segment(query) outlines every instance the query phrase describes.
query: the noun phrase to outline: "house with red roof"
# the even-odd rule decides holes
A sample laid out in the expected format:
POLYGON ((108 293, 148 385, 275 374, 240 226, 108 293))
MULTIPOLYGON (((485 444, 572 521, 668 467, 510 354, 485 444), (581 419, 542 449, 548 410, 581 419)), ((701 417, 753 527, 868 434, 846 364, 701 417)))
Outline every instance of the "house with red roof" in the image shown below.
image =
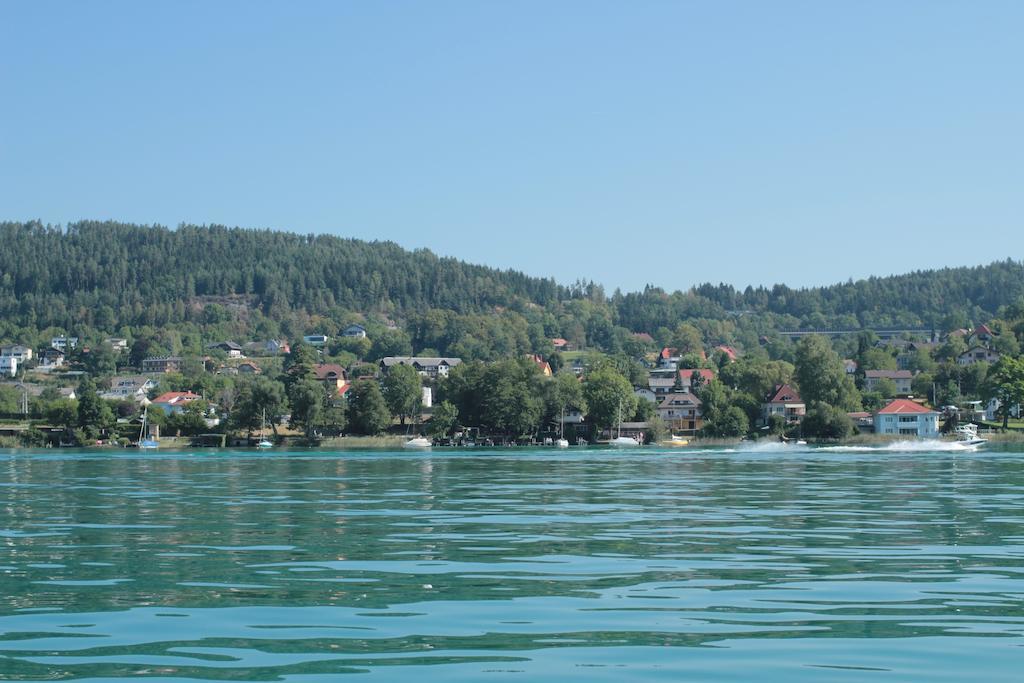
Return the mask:
POLYGON ((939 431, 939 412, 908 399, 895 399, 875 413, 874 421, 875 433, 882 434, 913 436, 928 438, 937 438, 939 431))
POLYGON ((787 424, 796 424, 801 422, 806 414, 806 405, 796 390, 788 384, 781 384, 774 387, 762 405, 762 417, 766 425, 774 414, 783 417, 787 424))
POLYGON ((723 353, 728 357, 730 362, 734 362, 738 359, 739 355, 738 351, 734 348, 730 346, 726 345, 720 345, 715 347, 715 351, 719 351, 723 353))
POLYGON ((341 366, 337 364, 319 364, 313 367, 317 380, 323 382, 331 397, 343 395, 346 389, 347 383, 347 375, 345 369, 341 366))
POLYGON ((563 338, 552 338, 551 341, 554 348, 558 351, 569 351, 573 350, 572 344, 567 340, 563 338))
POLYGON ((525 358, 536 364, 541 372, 546 377, 551 377, 553 373, 549 363, 544 360, 542 356, 534 354, 526 354, 525 358))
POLYGON ((168 415, 182 412, 186 406, 194 401, 202 398, 202 396, 191 392, 186 391, 184 392, 165 392, 154 399, 150 405, 161 408, 168 415))

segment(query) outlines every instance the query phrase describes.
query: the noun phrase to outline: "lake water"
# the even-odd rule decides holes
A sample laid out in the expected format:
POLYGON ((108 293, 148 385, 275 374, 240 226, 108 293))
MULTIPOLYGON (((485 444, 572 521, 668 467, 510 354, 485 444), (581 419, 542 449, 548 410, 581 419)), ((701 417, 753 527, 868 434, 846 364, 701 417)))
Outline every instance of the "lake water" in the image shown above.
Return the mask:
POLYGON ((662 451, 508 450, 419 453, 355 452, 0 453, 0 680, 157 678, 162 681, 338 681, 345 673, 366 681, 1021 681, 1024 667, 1024 454, 1005 450, 969 453, 916 448, 812 450, 774 445, 759 448, 662 451))

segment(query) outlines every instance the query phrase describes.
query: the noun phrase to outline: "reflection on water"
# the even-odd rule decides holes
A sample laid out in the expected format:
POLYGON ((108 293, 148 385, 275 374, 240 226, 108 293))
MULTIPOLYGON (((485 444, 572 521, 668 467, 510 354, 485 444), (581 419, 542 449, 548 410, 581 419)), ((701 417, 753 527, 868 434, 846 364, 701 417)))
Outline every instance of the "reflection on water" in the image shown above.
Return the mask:
POLYGON ((0 680, 158 678, 165 680, 332 680, 349 671, 381 680, 478 680, 516 674, 523 680, 896 680, 1017 680, 1024 657, 1024 455, 1013 453, 828 453, 769 448, 750 452, 485 451, 474 453, 376 453, 0 454, 0 587, 0 680))

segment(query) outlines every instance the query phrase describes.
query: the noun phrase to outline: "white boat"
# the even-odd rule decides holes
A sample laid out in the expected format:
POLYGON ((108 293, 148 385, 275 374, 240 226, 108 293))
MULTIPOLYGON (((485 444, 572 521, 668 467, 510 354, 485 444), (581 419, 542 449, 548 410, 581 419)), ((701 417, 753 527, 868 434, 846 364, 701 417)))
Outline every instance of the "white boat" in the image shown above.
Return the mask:
POLYGON ((563 405, 562 407, 560 420, 559 437, 555 442, 554 445, 559 448, 568 448, 569 444, 568 440, 564 438, 564 418, 565 406, 563 405))
POLYGON ((144 410, 137 447, 141 449, 157 449, 159 446, 158 440, 152 438, 147 434, 148 420, 148 405, 144 410))
POLYGON ((273 444, 265 436, 266 423, 265 414, 265 410, 264 408, 261 421, 261 437, 256 446, 259 449, 268 449, 273 447, 273 444))
POLYGON ((978 434, 978 426, 972 423, 968 423, 957 427, 954 432, 958 443, 970 446, 978 446, 987 443, 987 439, 981 438, 978 434))
POLYGON ((403 447, 409 449, 424 449, 432 447, 432 441, 424 437, 416 437, 404 443, 403 447))
POLYGON ((559 448, 569 448, 569 441, 563 438, 560 438, 555 441, 555 446, 559 448))
POLYGON ((609 441, 609 445, 616 447, 636 447, 640 445, 640 442, 636 439, 632 437, 625 437, 621 435, 621 399, 620 399, 617 413, 618 433, 617 437, 609 441))

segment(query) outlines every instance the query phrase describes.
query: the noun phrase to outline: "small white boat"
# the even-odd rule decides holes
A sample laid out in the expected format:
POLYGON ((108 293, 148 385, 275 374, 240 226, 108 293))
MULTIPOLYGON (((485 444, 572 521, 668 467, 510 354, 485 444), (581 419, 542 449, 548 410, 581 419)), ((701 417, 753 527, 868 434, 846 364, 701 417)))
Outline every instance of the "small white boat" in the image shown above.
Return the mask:
POLYGON ((430 448, 432 445, 432 441, 424 437, 416 437, 404 443, 403 447, 409 449, 421 449, 430 448))
POLYGON ((609 445, 617 447, 636 447, 640 445, 637 439, 625 436, 619 436, 609 441, 609 445))
POLYGON ((563 438, 560 438, 555 441, 555 446, 559 448, 569 448, 569 441, 563 438))
POLYGON ((978 434, 978 426, 972 423, 968 423, 957 427, 954 432, 958 443, 969 446, 978 446, 987 443, 987 439, 981 438, 978 434))
POLYGON ((259 449, 268 449, 273 447, 273 444, 267 439, 265 435, 266 424, 265 409, 262 414, 260 434, 261 436, 260 441, 255 445, 259 449))
POLYGON ((146 406, 142 417, 142 421, 140 429, 139 439, 137 444, 138 448, 149 450, 158 448, 159 444, 157 440, 148 435, 148 429, 149 425, 148 420, 148 406, 146 406))

